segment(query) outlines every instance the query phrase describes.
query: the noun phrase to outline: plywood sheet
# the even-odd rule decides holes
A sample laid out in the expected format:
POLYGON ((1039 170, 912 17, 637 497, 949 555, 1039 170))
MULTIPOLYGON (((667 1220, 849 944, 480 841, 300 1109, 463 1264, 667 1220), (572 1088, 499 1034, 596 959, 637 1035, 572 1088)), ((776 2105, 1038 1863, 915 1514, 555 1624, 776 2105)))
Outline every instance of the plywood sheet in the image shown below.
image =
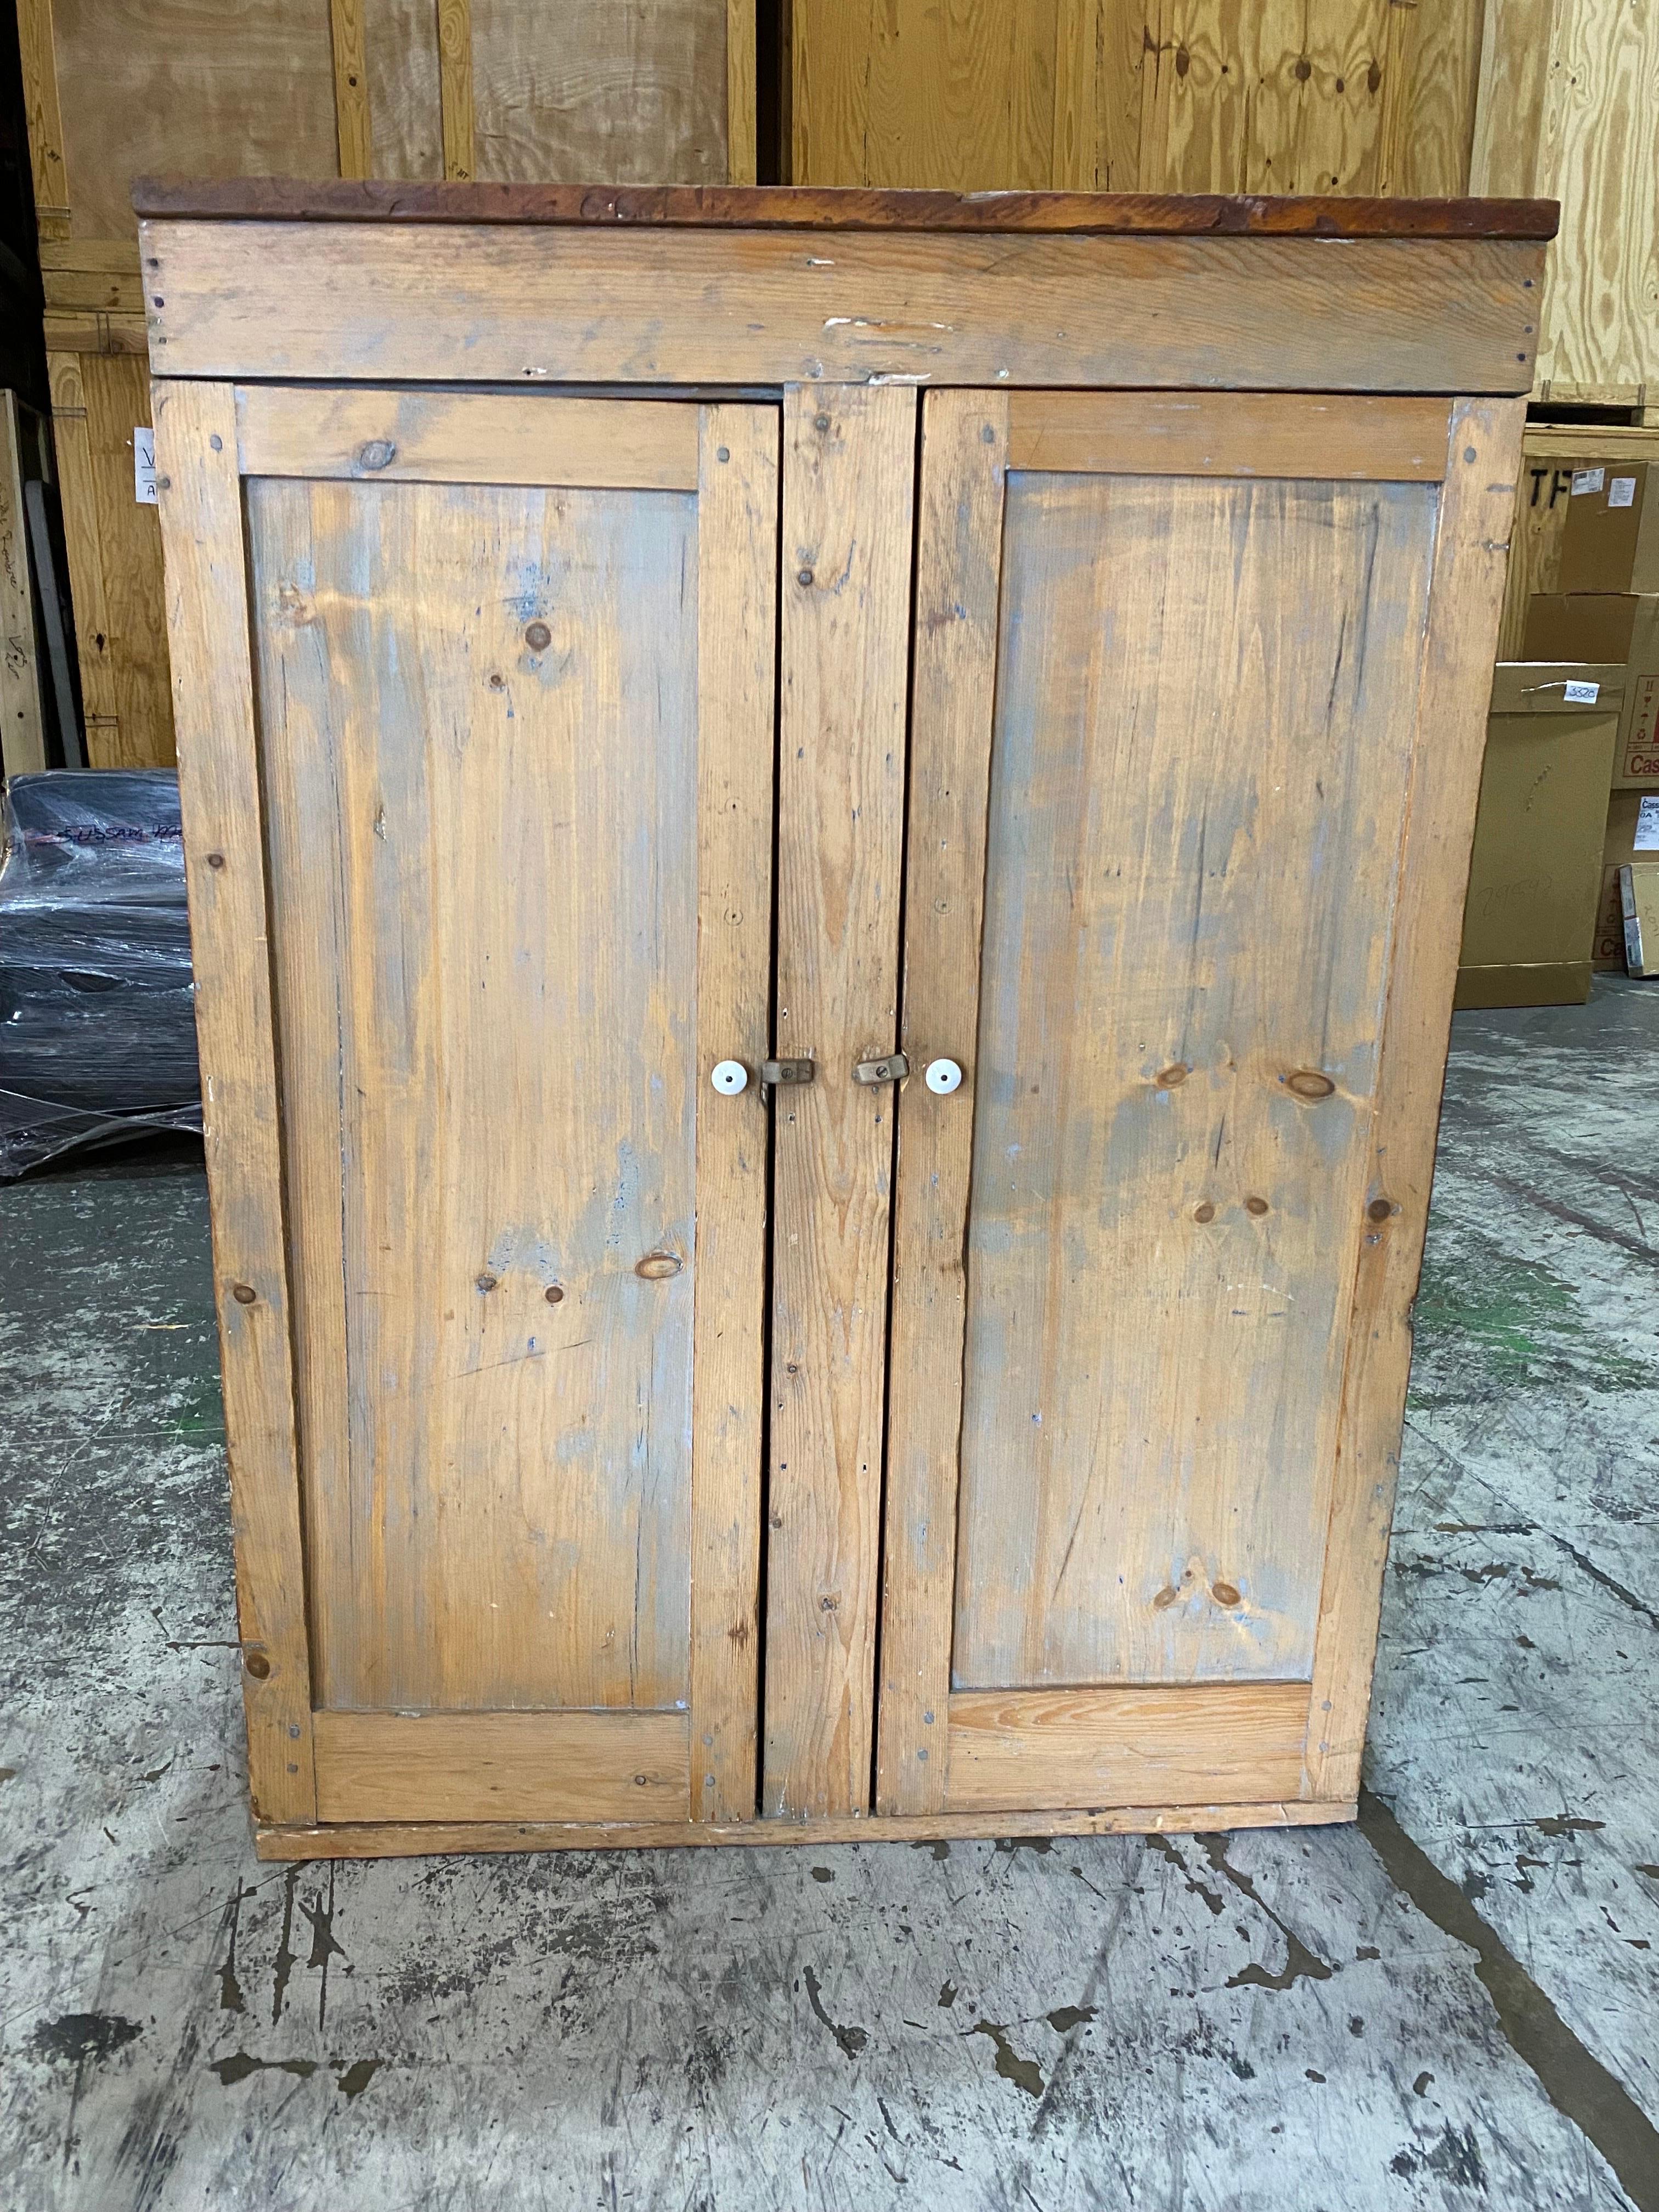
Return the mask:
POLYGON ((52 0, 52 17, 64 131, 66 187, 75 238, 130 237, 137 228, 129 199, 131 179, 145 173, 337 175, 337 146, 329 0, 217 0, 211 9, 177 0, 52 0))
POLYGON ((553 25, 544 0, 471 0, 474 174, 480 179, 599 183, 721 182, 727 177, 726 0, 629 0, 629 5, 585 5, 562 10, 553 25))

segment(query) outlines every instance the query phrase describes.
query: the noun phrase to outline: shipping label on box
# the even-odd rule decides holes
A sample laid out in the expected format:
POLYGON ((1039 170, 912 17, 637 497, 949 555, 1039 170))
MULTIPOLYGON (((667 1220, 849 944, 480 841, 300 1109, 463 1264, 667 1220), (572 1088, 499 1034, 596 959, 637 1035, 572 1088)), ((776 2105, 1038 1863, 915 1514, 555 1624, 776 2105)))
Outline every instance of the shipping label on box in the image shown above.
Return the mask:
POLYGON ((1614 787, 1659 787, 1659 668, 1638 674, 1633 670, 1627 680, 1626 697, 1614 772, 1614 787))

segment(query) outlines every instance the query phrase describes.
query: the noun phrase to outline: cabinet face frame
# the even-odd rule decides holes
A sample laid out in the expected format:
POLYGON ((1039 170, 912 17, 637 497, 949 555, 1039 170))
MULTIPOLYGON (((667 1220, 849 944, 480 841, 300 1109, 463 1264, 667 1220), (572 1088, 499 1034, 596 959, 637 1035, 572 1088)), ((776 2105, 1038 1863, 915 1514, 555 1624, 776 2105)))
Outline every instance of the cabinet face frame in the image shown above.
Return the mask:
MULTIPOLYGON (((577 194, 463 188, 429 205, 385 187, 201 187, 198 205, 158 191, 143 231, 193 910, 253 1786, 262 1856, 1170 1830, 1297 1824, 1352 1817, 1455 957, 1547 210, 1022 197, 1005 209, 941 196, 577 194), (780 1179, 771 1262, 814 1364, 803 1411, 778 1404, 802 1366, 780 1329, 770 1376, 774 1484, 786 1444, 800 1480, 769 1573, 767 1662, 793 1645, 793 1680, 768 1699, 768 1784, 758 1820, 741 1785, 692 1805, 694 1817, 584 1819, 526 1799, 512 1818, 434 1792, 401 1818, 394 1795, 319 1821, 316 1773, 327 1802, 350 1731, 326 1721, 313 1753, 288 1316, 276 1073, 232 379, 259 380, 263 467, 294 433, 270 390, 284 375, 337 380, 326 417, 304 416, 296 471, 350 471, 373 429, 362 403, 388 381, 491 408, 555 403, 570 411, 694 386, 781 397, 778 1053, 888 1052, 902 960, 894 862, 929 696, 959 696, 970 750, 973 717, 992 708, 997 637, 967 614, 928 623, 921 592, 965 562, 981 597, 999 544, 1007 466, 1203 472, 1194 405, 1223 387, 1258 459, 1277 441, 1302 471, 1443 480, 1425 641, 1312 1680, 1243 1685, 1252 1700, 1237 1757, 1206 1764, 1164 1689, 1075 1717, 1106 1753, 1127 1755, 1081 1773, 1074 1803, 1018 1802, 1033 1747, 1007 1727, 1002 1692, 974 1690, 957 1713, 974 1758, 999 1778, 952 1811, 942 1761, 935 1795, 896 1789, 894 1762, 922 1723, 911 1688, 895 1690, 906 1638, 947 1668, 952 1562, 905 1556, 890 1457, 883 1559, 884 1422, 916 1419, 933 1437, 928 1480, 954 1482, 949 1417, 899 1395, 907 1330, 952 1287, 898 1190, 893 1388, 866 1370, 885 1350, 894 1092, 799 1093, 795 1164, 780 1179), (915 423, 958 414, 960 489, 955 503, 915 476, 915 423), (854 824, 874 862, 848 898, 854 824), (1152 319, 1126 317, 1113 285, 1133 281, 1152 319)), ((702 1711, 735 1702, 730 1758, 752 1784, 756 1747, 738 1747, 759 1645, 757 1545, 744 1514, 711 1516, 717 1572, 756 1609, 714 1631, 706 1656, 702 1711)), ((520 1756, 510 1728, 472 1747, 480 1764, 520 1756)), ((455 448, 449 482, 488 481, 477 448, 455 448)), ((972 963, 939 975, 934 1011, 972 980, 972 963)), ((898 1103, 898 1128, 921 1131, 919 1079, 898 1103)))
POLYGON ((618 1820, 652 1802, 674 1819, 750 1818, 755 1801, 767 1144, 763 1091, 720 1098, 708 1079, 715 1062, 739 1055, 756 1069, 769 1047, 778 471, 777 410, 756 404, 304 391, 158 382, 159 464, 182 748, 181 800, 191 909, 252 1796, 260 1820, 280 1824, 440 1815, 618 1820), (692 1287, 688 1695, 681 1711, 314 1711, 296 1400, 293 1237, 273 979, 269 805, 255 698, 243 483, 249 477, 682 491, 696 495, 695 1065, 696 1237, 692 1287))

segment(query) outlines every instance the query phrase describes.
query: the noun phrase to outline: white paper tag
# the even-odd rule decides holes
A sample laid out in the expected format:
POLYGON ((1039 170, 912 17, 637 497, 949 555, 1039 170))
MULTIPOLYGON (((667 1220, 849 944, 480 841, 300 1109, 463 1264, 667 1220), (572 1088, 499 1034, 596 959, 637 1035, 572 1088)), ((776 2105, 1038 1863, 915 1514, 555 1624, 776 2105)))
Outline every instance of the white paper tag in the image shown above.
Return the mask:
POLYGON ((1608 486, 1607 506, 1609 509, 1632 507, 1634 503, 1636 478, 1632 477, 1614 477, 1608 486))
POLYGON ((1643 795, 1639 801, 1638 818, 1633 840, 1633 849, 1639 852, 1659 851, 1659 793, 1643 795))
POLYGON ((158 504, 155 455, 154 428, 138 426, 134 428, 133 441, 136 501, 139 503, 158 504))
POLYGON ((1575 496, 1601 492, 1605 483, 1605 468, 1575 470, 1571 482, 1571 495, 1575 496))
POLYGON ((1599 682, 1583 680, 1567 680, 1563 688, 1566 704, 1595 704, 1599 697, 1599 682))

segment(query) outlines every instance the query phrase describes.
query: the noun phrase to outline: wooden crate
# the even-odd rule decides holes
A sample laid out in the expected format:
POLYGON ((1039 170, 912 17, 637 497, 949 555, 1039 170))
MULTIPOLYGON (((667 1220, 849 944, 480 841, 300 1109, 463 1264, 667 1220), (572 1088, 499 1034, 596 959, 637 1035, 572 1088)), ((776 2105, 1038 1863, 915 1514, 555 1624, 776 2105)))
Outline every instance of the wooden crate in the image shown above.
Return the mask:
POLYGON ((1549 403, 1627 407, 1659 426, 1659 14, 1651 6, 1610 5, 1607 0, 1488 0, 1469 190, 1474 193, 1552 197, 1562 203, 1561 230, 1549 256, 1534 398, 1549 403))
POLYGON ((551 29, 544 0, 155 0, 112 23, 98 0, 17 0, 46 307, 46 333, 90 762, 100 766, 167 765, 175 757, 156 516, 133 496, 133 429, 149 423, 145 324, 131 183, 144 173, 597 182, 750 182, 756 169, 753 0, 636 0, 624 9, 595 0, 560 10, 551 29))
POLYGON ((1484 0, 1302 0, 1245 7, 1235 0, 998 0, 942 9, 934 0, 793 0, 789 80, 791 168, 795 182, 990 189, 1079 188, 1152 191, 1456 195, 1467 189, 1484 0))

